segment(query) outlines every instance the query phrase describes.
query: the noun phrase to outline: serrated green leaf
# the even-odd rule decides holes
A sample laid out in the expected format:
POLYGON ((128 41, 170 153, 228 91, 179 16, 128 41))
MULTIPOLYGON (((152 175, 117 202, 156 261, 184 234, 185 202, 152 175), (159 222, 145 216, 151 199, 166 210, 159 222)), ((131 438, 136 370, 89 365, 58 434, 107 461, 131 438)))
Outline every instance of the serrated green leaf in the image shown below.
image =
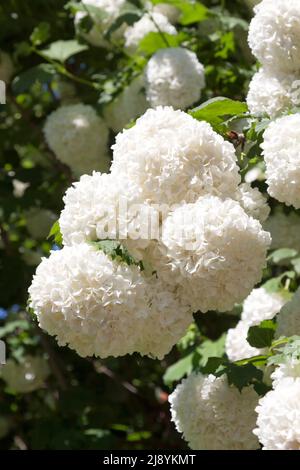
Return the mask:
POLYGON ((248 386, 253 383, 257 382, 261 383, 263 380, 263 371, 257 368, 252 364, 248 364, 240 366, 234 364, 230 364, 226 369, 226 373, 229 385, 233 385, 241 391, 244 387, 248 386))
POLYGON ((224 122, 228 117, 242 114, 247 112, 248 109, 247 104, 239 101, 235 101, 224 97, 218 97, 209 100, 197 107, 193 109, 188 112, 192 117, 200 121, 205 121, 212 125, 212 127, 219 131, 224 126, 222 126, 224 122))
POLYGON ((88 45, 81 44, 76 40, 59 40, 50 44, 46 49, 40 50, 41 53, 49 59, 55 60, 63 63, 70 57, 83 51, 88 49, 88 45))
POLYGON ((224 366, 225 363, 227 363, 223 358, 217 357, 209 357, 207 360, 206 364, 201 368, 201 372, 204 374, 216 374, 220 367, 224 366))
POLYGON ((249 344, 253 347, 258 348, 263 348, 271 346, 272 342, 274 338, 276 327, 276 323, 272 320, 265 320, 258 325, 250 327, 248 331, 247 340, 249 344))

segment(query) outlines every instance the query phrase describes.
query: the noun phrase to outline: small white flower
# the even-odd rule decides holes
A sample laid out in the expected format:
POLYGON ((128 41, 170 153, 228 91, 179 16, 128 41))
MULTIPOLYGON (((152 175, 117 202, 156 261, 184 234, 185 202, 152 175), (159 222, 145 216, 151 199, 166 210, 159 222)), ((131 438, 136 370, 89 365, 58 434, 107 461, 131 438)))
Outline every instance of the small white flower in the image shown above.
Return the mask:
POLYGON ((162 49, 156 52, 149 61, 145 70, 146 94, 148 100, 151 106, 155 107, 160 105, 165 106, 172 106, 176 109, 185 109, 200 100, 201 92, 205 85, 205 78, 204 67, 199 61, 195 53, 183 48, 178 47, 176 48, 170 48, 162 49))
POLYGON ((236 388, 229 385, 225 376, 217 378, 212 375, 206 377, 200 374, 192 373, 188 378, 183 380, 169 397, 172 420, 175 424, 177 431, 182 433, 184 438, 188 443, 191 449, 198 450, 255 450, 260 446, 252 431, 255 426, 255 407, 258 401, 258 397, 252 386, 243 388, 241 392, 236 388))

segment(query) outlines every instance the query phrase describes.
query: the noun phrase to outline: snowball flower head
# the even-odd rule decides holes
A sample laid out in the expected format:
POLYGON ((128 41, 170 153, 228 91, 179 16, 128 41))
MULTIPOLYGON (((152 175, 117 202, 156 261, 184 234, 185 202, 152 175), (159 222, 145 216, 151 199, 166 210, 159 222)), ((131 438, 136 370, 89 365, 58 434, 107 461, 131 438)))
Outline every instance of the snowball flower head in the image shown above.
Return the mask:
POLYGON ((134 54, 138 48, 140 42, 148 33, 153 32, 160 32, 169 34, 174 35, 176 34, 176 28, 170 23, 166 17, 160 13, 154 12, 151 15, 147 13, 139 20, 132 25, 127 28, 124 34, 125 40, 125 47, 129 53, 134 54))
POLYGON ((286 359, 286 362, 279 365, 272 374, 271 377, 273 381, 273 388, 274 388, 284 379, 288 377, 300 380, 300 361, 297 359, 291 358, 290 360, 286 359))
POLYGON ((264 115, 268 115, 272 118, 276 117, 290 108, 299 104, 299 97, 300 99, 299 88, 300 82, 295 75, 278 73, 274 74, 262 68, 256 73, 255 73, 250 83, 247 98, 247 104, 251 113, 258 116, 264 115))
POLYGON ((289 337, 295 335, 300 335, 300 288, 298 288, 290 301, 283 306, 278 315, 277 320, 277 324, 276 337, 285 336, 289 337))
POLYGON ((245 300, 243 305, 243 309, 242 313, 241 318, 245 321, 251 326, 257 325, 261 322, 265 320, 273 319, 274 317, 280 310, 287 301, 280 293, 274 292, 269 292, 263 287, 254 289, 250 294, 245 300))
POLYGON ((160 105, 167 106, 171 106, 176 109, 185 109, 200 99, 201 92, 205 85, 205 78, 204 67, 199 61, 195 53, 180 47, 175 48, 170 48, 162 49, 156 52, 149 61, 145 70, 146 94, 148 101, 152 107, 156 107, 160 105))
POLYGON ((258 414, 257 423, 257 428, 253 431, 263 446, 263 450, 300 450, 300 379, 295 379, 288 377, 279 381, 274 390, 268 392, 264 397, 259 400, 259 404, 255 410, 258 414))
POLYGON ((250 358, 263 353, 264 350, 253 347, 248 343, 247 338, 249 327, 250 326, 247 322, 243 321, 239 321, 235 328, 230 328, 227 333, 225 345, 225 350, 228 357, 232 362, 247 358, 250 358))
POLYGON ((228 330, 226 341, 226 353, 230 360, 234 361, 258 355, 264 352, 264 350, 252 347, 248 342, 247 338, 249 327, 257 325, 265 320, 272 319, 280 310, 286 302, 286 299, 278 293, 269 293, 262 287, 253 290, 245 300, 243 305, 243 309, 240 322, 238 322, 237 326, 228 330))
POLYGON ((287 205, 293 205, 296 209, 300 208, 300 141, 299 137, 300 129, 300 114, 294 114, 279 118, 272 122, 270 124, 264 133, 262 146, 264 158, 266 165, 266 174, 269 194, 280 202, 284 202, 287 205))
POLYGON ((203 312, 210 310, 226 311, 232 309, 235 303, 240 302, 245 298, 260 279, 262 270, 265 264, 266 251, 270 243, 270 237, 268 233, 263 231, 260 223, 247 215, 238 203, 230 199, 223 200, 214 196, 206 196, 201 198, 195 204, 184 204, 173 211, 165 220, 162 228, 161 263, 167 264, 170 272, 166 273, 162 270, 161 276, 166 275, 166 280, 171 275, 181 286, 182 294, 191 304, 193 311, 199 310, 203 312))
MULTIPOLYGON (((109 42, 104 38, 105 34, 109 29, 116 19, 120 16, 122 9, 126 3, 126 0, 82 0, 82 4, 88 12, 84 11, 78 11, 75 15, 75 26, 79 31, 82 37, 91 44, 97 47, 109 47, 109 42), (88 14, 93 21, 93 25, 88 32, 84 32, 81 26, 82 22, 88 17, 88 14)), ((124 28, 118 28, 112 35, 112 39, 118 39, 122 33, 124 28)))
POLYGON ((44 132, 46 140, 50 148, 63 163, 69 165, 77 176, 85 173, 89 173, 93 170, 107 171, 109 167, 109 162, 107 145, 108 139, 108 129, 102 118, 98 116, 96 112, 91 106, 82 104, 74 104, 76 105, 62 106, 50 114, 47 118, 44 128, 44 132))
POLYGON ((255 15, 250 24, 248 38, 250 47, 254 55, 262 64, 275 72, 280 71, 287 73, 299 72, 300 68, 300 4, 298 0, 282 0, 278 1, 270 0, 264 0, 254 8, 255 15))
POLYGON ((256 418, 254 409, 259 398, 252 387, 242 388, 241 394, 237 388, 228 385, 227 378, 223 376, 218 378, 212 375, 206 377, 200 374, 192 373, 188 378, 183 380, 169 397, 172 420, 175 424, 177 431, 183 433, 183 437, 188 443, 191 449, 198 450, 253 450, 259 447, 258 441, 252 433, 256 418))
POLYGON ((148 106, 144 91, 144 81, 143 76, 139 76, 132 81, 110 104, 108 104, 104 110, 104 118, 109 127, 116 133, 121 131, 133 120, 134 120, 145 112, 148 106))
POLYGON ((298 214, 293 211, 287 214, 285 214, 282 210, 278 209, 268 218, 264 225, 264 228, 271 233, 272 241, 271 248, 275 249, 284 248, 288 248, 297 250, 300 254, 300 218, 298 214))
POLYGON ((144 199, 150 202, 162 204, 174 204, 182 201, 193 202, 197 200, 199 196, 209 193, 215 194, 230 195, 235 192, 240 180, 234 147, 213 130, 207 122, 199 122, 184 112, 168 107, 159 107, 154 110, 150 109, 137 121, 135 126, 117 135, 113 150, 114 158, 112 166, 112 173, 118 175, 122 174, 124 179, 128 178, 141 188, 141 194, 144 199))
POLYGON ((234 196, 234 200, 238 201, 248 215, 262 222, 263 222, 267 219, 270 212, 270 208, 265 197, 263 195, 257 188, 252 188, 250 184, 246 183, 242 183, 238 188, 234 196))
POLYGON ((0 51, 0 80, 4 81, 7 85, 9 83, 12 76, 14 72, 14 67, 12 61, 10 57, 6 52, 0 51))
POLYGON ((60 228, 63 238, 64 245, 72 245, 91 240, 116 239, 116 238, 124 240, 134 238, 134 249, 144 249, 150 242, 148 221, 155 209, 146 204, 134 204, 140 202, 138 189, 128 178, 127 180, 111 174, 102 174, 94 171, 92 175, 83 175, 80 180, 68 189, 64 197, 65 206, 61 214, 59 221, 60 228), (140 212, 136 212, 137 207, 140 212))
POLYGON ((136 352, 154 357, 162 358, 184 334, 192 319, 187 307, 179 303, 176 294, 154 278, 146 279, 137 266, 114 261, 102 252, 87 244, 80 244, 70 247, 65 247, 61 250, 52 252, 48 259, 44 259, 37 269, 29 290, 31 307, 37 316, 40 327, 56 337, 59 345, 68 345, 83 357, 95 355, 104 358, 110 356, 116 357, 136 352))
POLYGON ((6 383, 9 388, 18 393, 28 393, 43 387, 44 383, 50 372, 47 361, 44 358, 35 356, 27 356, 19 363, 9 358, 7 362, 1 369, 0 376, 6 383))

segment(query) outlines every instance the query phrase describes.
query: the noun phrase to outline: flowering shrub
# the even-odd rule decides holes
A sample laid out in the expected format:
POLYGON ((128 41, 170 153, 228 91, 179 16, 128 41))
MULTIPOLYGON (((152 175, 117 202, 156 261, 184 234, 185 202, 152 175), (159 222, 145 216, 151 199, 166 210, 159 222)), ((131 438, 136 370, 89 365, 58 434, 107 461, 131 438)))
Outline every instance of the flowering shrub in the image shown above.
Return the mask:
POLYGON ((300 319, 299 304, 300 256, 299 251, 300 163, 299 154, 300 6, 298 0, 281 1, 209 0, 73 0, 62 6, 58 0, 49 0, 41 10, 34 2, 6 1, 0 7, 0 80, 6 103, 0 106, 0 201, 0 339, 6 343, 7 363, 0 367, 0 449, 206 449, 247 450, 300 449, 300 319))

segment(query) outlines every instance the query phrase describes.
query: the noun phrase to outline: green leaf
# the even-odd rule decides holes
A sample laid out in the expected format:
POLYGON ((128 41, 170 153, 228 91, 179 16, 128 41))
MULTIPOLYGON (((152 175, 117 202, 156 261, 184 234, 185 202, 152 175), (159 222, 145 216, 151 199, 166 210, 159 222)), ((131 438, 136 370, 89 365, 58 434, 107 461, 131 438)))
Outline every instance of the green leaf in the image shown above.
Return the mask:
POLYGON ((33 85, 34 85, 38 82, 42 84, 47 84, 51 82, 56 72, 54 68, 51 64, 40 64, 40 65, 33 67, 29 69, 14 78, 12 85, 14 94, 18 95, 29 91, 33 85))
POLYGON ((210 12, 207 7, 200 2, 191 1, 187 0, 162 0, 152 0, 152 4, 166 3, 172 5, 180 10, 181 14, 179 19, 179 23, 185 26, 205 20, 210 14, 210 12))
POLYGON ((41 50, 39 51, 49 59, 56 60, 63 63, 70 57, 83 51, 88 49, 88 45, 81 44, 76 40, 59 40, 50 44, 47 49, 41 50))
POLYGON ((184 376, 188 375, 192 372, 193 368, 193 359, 194 353, 191 353, 168 368, 167 369, 163 377, 163 380, 166 385, 170 386, 175 382, 181 380, 184 376))
POLYGON ((200 121, 204 120, 212 125, 212 127, 218 131, 224 129, 224 121, 229 117, 246 113, 248 109, 247 104, 239 101, 235 101, 224 97, 218 97, 209 100, 197 107, 193 109, 188 112, 192 117, 200 121))
POLYGON ((34 29, 30 36, 30 40, 33 45, 35 46, 39 46, 48 40, 50 36, 50 24, 47 22, 40 22, 34 29))
POLYGON ((59 220, 57 220, 52 226, 48 236, 47 239, 51 239, 52 238, 57 245, 60 246, 62 245, 62 240, 63 242, 62 235, 60 229, 59 220))
POLYGON ((109 256, 114 260, 121 262, 124 262, 129 265, 134 265, 139 266, 142 271, 144 269, 142 261, 136 261, 130 254, 126 247, 123 246, 119 241, 106 239, 108 240, 92 241, 88 242, 109 256))
POLYGON ((292 249, 288 248, 283 248, 276 250, 269 255, 268 260, 270 260, 274 262, 276 264, 280 262, 281 261, 293 258, 298 254, 297 250, 292 249))
POLYGON ((201 372, 204 374, 216 374, 220 369, 226 362, 223 358, 217 357, 209 357, 207 360, 206 364, 201 368, 201 372))
POLYGON ((272 342, 274 338, 276 327, 276 323, 272 320, 266 320, 262 322, 257 326, 253 326, 249 328, 247 338, 248 343, 253 347, 258 348, 263 348, 271 346, 272 342))
POLYGON ((252 364, 241 365, 231 364, 226 368, 226 374, 228 379, 228 383, 237 387, 241 391, 245 387, 250 385, 256 382, 263 382, 263 371, 257 368, 252 364))
POLYGON ((183 43, 186 38, 186 34, 182 32, 178 33, 180 34, 173 35, 165 33, 155 32, 149 32, 140 42, 139 47, 139 51, 140 51, 148 55, 154 54, 157 50, 170 47, 178 47, 183 43))

